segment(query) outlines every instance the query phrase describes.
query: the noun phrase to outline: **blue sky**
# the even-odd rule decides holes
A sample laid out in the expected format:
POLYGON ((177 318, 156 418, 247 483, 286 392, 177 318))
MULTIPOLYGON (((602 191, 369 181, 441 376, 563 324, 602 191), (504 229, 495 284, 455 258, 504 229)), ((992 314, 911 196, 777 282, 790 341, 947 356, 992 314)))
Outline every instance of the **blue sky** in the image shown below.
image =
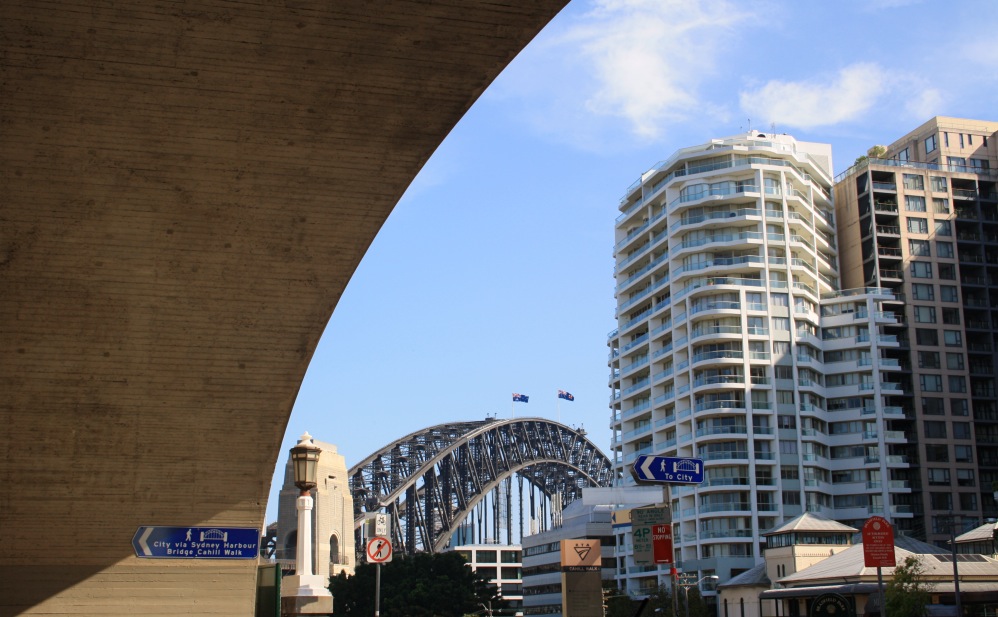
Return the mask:
MULTIPOLYGON (((577 399, 560 405, 561 422, 585 426, 596 445, 608 451, 609 399, 606 336, 615 326, 612 269, 613 226, 620 196, 642 173, 680 148, 755 128, 790 133, 799 140, 832 143, 836 174, 873 145, 890 143, 936 114, 998 121, 998 1, 841 0, 837 1, 573 0, 499 77, 440 146, 394 210, 347 287, 315 353, 292 413, 278 468, 302 431, 337 445, 349 466, 404 434, 438 423, 512 415, 511 393, 529 394, 530 403, 516 405, 515 415, 558 419, 557 390, 566 389, 577 399)), ((267 523, 276 519, 276 482, 267 509, 267 523)))

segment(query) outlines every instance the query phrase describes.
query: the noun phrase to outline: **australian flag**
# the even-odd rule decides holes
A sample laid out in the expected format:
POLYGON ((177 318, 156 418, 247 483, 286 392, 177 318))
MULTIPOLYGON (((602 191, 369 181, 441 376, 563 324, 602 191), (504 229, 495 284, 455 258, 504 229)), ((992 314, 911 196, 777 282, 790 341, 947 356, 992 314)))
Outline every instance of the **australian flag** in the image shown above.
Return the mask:
POLYGON ((570 393, 566 391, 562 390, 558 390, 558 398, 563 399, 570 401, 574 401, 574 396, 570 393))
POLYGON ((512 398, 513 402, 519 402, 528 403, 528 399, 529 399, 528 395, 513 393, 512 398))

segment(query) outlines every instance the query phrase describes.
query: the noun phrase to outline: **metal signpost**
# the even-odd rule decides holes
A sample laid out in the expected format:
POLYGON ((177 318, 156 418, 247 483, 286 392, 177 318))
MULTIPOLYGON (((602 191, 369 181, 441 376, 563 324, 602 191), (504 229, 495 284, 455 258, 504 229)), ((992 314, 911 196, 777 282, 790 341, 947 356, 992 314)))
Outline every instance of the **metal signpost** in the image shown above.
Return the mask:
POLYGON ((896 563, 893 528, 890 522, 879 516, 872 516, 864 524, 862 528, 862 537, 865 567, 877 567, 878 592, 881 608, 881 615, 886 615, 886 609, 882 573, 882 567, 895 567, 896 563))
POLYGON ((381 571, 381 563, 391 562, 393 550, 390 540, 386 537, 380 536, 375 536, 368 540, 366 546, 366 554, 368 562, 376 564, 375 607, 375 617, 380 617, 380 593, 381 571))
MULTIPOLYGON (((657 521, 657 525, 668 524, 668 529, 663 531, 661 527, 657 527, 660 533, 656 533, 653 527, 643 528, 642 536, 647 535, 652 559, 656 563, 672 563, 673 559, 671 505, 671 492, 669 488, 671 484, 701 484, 704 479, 704 464, 702 459, 643 455, 636 458, 631 469, 632 476, 639 483, 665 484, 665 500, 668 507, 669 517, 667 521, 657 521), (655 552, 654 537, 658 539, 660 551, 664 551, 668 544, 669 562, 657 561, 658 554, 655 552)), ((678 609, 678 573, 674 563, 671 574, 674 615, 678 609)), ((634 519, 634 514, 640 510, 632 510, 632 526, 634 546, 635 563, 638 563, 638 548, 639 544, 637 523, 634 519)))
POLYGON ((142 558, 182 559, 255 559, 259 557, 260 530, 253 528, 179 527, 157 526, 140 526, 133 537, 132 543, 136 556, 142 558))

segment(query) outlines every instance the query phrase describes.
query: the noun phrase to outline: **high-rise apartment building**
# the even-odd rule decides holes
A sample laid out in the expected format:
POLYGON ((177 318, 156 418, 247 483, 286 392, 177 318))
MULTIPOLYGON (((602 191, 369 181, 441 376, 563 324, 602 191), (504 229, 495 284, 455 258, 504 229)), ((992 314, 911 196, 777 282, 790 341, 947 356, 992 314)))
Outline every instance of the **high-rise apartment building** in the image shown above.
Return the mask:
POLYGON ((903 453, 918 464, 905 473, 913 487, 911 519, 894 522, 904 532, 937 544, 949 541, 951 516, 956 516, 957 534, 989 517, 998 517, 998 506, 993 497, 993 483, 998 481, 998 397, 995 385, 995 351, 998 340, 998 140, 998 123, 935 117, 889 146, 881 158, 861 161, 837 178, 835 196, 844 287, 873 286, 891 289, 896 299, 887 305, 899 316, 898 322, 887 327, 898 336, 901 346, 885 353, 902 365, 901 391, 890 395, 888 403, 903 409, 903 419, 893 420, 891 429, 904 431, 908 439, 903 453))
MULTIPOLYGON (((672 490, 676 563, 682 571, 727 580, 760 562, 765 531, 808 510, 857 527, 871 514, 886 514, 895 520, 913 516, 904 433, 891 426, 903 409, 889 402, 903 394, 898 376, 902 366, 892 352, 900 344, 884 330, 897 320, 884 306, 895 300, 892 292, 858 283, 854 289, 840 287, 836 231, 831 194, 831 147, 755 131, 681 150, 649 171, 627 190, 616 222, 615 269, 618 328, 609 334, 613 459, 629 483, 627 469, 641 453, 704 459, 705 483, 672 490)), ((626 536, 618 537, 617 574, 629 591, 646 591, 668 580, 667 568, 634 564, 626 536)))

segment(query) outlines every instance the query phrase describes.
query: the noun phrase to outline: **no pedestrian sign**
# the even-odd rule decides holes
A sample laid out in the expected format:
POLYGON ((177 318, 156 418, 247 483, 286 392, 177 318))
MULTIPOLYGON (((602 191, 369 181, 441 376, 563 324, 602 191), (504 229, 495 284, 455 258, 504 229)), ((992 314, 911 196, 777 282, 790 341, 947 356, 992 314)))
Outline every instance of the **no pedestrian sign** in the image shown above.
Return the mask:
POLYGON ((392 559, 392 546, 390 540, 385 537, 377 536, 369 539, 367 543, 366 552, 368 562, 377 564, 390 562, 392 559))

